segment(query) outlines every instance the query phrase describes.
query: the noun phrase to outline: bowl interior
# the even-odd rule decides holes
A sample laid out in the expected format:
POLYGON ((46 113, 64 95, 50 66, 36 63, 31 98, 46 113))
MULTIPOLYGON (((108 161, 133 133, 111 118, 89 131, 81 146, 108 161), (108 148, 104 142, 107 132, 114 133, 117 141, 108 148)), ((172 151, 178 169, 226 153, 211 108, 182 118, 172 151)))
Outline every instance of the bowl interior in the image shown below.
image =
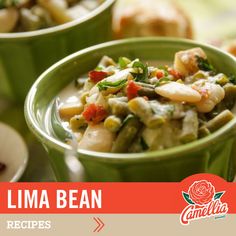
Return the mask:
MULTIPOLYGON (((72 55, 59 62, 50 68, 43 74, 40 77, 33 86, 28 95, 25 106, 26 119, 33 132, 40 138, 42 142, 61 151, 70 147, 58 139, 56 139, 51 131, 48 116, 50 113, 49 105, 52 101, 63 88, 81 75, 86 73, 91 69, 95 68, 102 56, 106 55, 111 57, 116 60, 121 56, 125 56, 133 59, 138 58, 144 61, 169 61, 173 63, 174 55, 177 51, 184 50, 195 47, 201 47, 206 53, 210 62, 215 66, 218 71, 227 74, 236 74, 236 60, 231 56, 213 47, 187 40, 168 38, 141 38, 137 39, 132 39, 116 41, 106 43, 88 48, 72 55)), ((196 148, 200 145, 209 144, 213 138, 218 138, 218 136, 229 133, 228 131, 233 127, 235 127, 236 119, 234 120, 218 131, 206 138, 196 141, 192 143, 169 149, 163 151, 153 152, 146 154, 126 154, 125 158, 129 157, 156 156, 169 156, 196 148)), ((125 156, 118 154, 100 154, 100 156, 107 157, 115 157, 119 158, 125 156)), ((96 157, 96 153, 84 151, 81 151, 88 154, 96 157)))

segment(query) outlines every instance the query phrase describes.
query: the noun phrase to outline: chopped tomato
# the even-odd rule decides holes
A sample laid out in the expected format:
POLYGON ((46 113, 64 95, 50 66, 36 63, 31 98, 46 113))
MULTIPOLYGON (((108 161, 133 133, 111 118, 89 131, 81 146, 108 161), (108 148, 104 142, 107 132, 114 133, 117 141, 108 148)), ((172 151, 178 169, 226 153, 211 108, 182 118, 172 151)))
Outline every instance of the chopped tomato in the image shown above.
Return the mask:
POLYGON ((89 73, 89 77, 92 82, 97 83, 102 80, 108 76, 108 73, 103 71, 99 71, 93 70, 95 71, 90 71, 89 73))
POLYGON ((107 113, 103 106, 94 104, 91 104, 87 107, 86 107, 82 114, 85 119, 87 122, 91 122, 95 124, 99 123, 100 122, 106 118, 107 114, 107 113))
POLYGON ((128 100, 130 100, 138 96, 138 92, 141 88, 141 86, 137 85, 134 81, 130 80, 128 83, 126 90, 127 94, 128 100))
POLYGON ((164 77, 164 73, 160 70, 156 72, 158 73, 156 75, 157 79, 159 79, 163 77, 164 77))
POLYGON ((180 73, 172 68, 169 68, 168 70, 169 74, 170 74, 176 79, 182 79, 183 77, 180 73))

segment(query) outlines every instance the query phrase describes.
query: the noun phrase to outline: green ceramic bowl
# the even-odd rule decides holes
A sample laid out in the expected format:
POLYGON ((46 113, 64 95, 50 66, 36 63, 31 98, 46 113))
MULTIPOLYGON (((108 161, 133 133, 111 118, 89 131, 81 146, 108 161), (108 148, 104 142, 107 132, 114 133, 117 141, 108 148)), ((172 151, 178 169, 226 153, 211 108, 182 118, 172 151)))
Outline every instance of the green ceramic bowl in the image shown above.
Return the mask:
POLYGON ((38 76, 51 65, 66 56, 74 52, 92 45, 110 40, 111 36, 112 8, 115 0, 107 0, 93 11, 80 19, 65 24, 50 28, 31 32, 13 33, 3 34, 5 33, 0 33, 0 95, 9 99, 12 99, 23 102, 26 95, 30 87, 38 76))
MULTIPOLYGON (((52 131, 50 122, 47 115, 51 112, 48 108, 50 103, 64 87, 70 83, 79 75, 83 74, 94 68, 104 54, 116 59, 120 56, 126 56, 132 58, 139 58, 143 60, 150 60, 173 61, 174 54, 178 51, 194 47, 202 47, 215 67, 222 72, 236 74, 236 59, 229 55, 213 47, 191 41, 185 40, 166 38, 140 38, 109 42, 80 51, 64 59, 53 66, 40 76, 31 89, 26 100, 25 107, 25 114, 27 122, 32 132, 36 135, 46 148, 53 168, 58 181, 71 181, 72 172, 68 164, 68 160, 64 159, 64 152, 70 149, 70 147, 57 138, 52 131)), ((236 125, 236 118, 210 136, 188 144, 161 151, 155 151, 147 153, 131 154, 121 154, 101 153, 82 150, 78 151, 76 155, 84 166, 85 172, 89 181, 179 181, 190 175, 197 173, 212 173, 220 176, 228 181, 232 181, 234 176, 233 165, 233 161, 235 145, 236 125)))

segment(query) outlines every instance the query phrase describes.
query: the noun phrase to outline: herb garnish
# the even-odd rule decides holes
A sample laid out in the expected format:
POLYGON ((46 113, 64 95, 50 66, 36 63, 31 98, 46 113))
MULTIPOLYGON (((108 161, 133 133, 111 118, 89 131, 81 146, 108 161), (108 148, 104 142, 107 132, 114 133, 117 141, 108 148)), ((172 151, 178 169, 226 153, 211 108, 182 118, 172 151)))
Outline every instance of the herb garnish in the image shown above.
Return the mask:
POLYGON ((105 81, 105 80, 98 83, 97 85, 100 91, 107 90, 109 88, 123 87, 126 84, 127 80, 128 79, 123 79, 125 80, 121 80, 114 82, 105 81))
POLYGON ((210 64, 208 60, 201 57, 197 55, 195 56, 198 64, 199 69, 205 71, 210 71, 214 72, 216 71, 214 67, 210 64))
POLYGON ((236 76, 234 74, 230 74, 228 77, 229 81, 234 84, 236 84, 236 76))
POLYGON ((148 65, 144 65, 143 63, 139 61, 135 61, 133 64, 132 68, 142 69, 141 70, 141 72, 139 69, 137 73, 131 73, 134 77, 135 79, 133 80, 140 82, 149 82, 147 81, 148 77, 148 65))

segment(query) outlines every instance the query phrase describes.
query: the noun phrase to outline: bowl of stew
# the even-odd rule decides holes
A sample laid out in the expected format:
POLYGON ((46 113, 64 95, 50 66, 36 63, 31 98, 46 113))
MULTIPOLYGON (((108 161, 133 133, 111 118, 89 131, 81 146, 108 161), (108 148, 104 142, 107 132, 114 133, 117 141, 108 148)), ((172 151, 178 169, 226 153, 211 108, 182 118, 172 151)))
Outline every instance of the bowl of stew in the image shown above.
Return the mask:
POLYGON ((180 181, 190 175, 198 173, 210 173, 218 175, 228 181, 232 181, 234 177, 234 158, 236 123, 235 112, 236 90, 236 62, 235 58, 220 50, 210 46, 192 41, 172 38, 142 38, 109 42, 80 51, 60 61, 43 73, 35 83, 28 94, 25 104, 25 116, 30 129, 39 139, 43 144, 48 152, 51 163, 58 181, 72 181, 71 176, 76 170, 72 163, 79 161, 88 181, 180 181))
POLYGON ((7 0, 0 3, 0 74, 1 82, 0 95, 5 98, 23 102, 30 87, 38 76, 46 69, 60 59, 80 49, 99 43, 107 41, 111 38, 111 27, 112 7, 115 0, 96 0, 92 1, 88 0, 17 0, 7 0))

